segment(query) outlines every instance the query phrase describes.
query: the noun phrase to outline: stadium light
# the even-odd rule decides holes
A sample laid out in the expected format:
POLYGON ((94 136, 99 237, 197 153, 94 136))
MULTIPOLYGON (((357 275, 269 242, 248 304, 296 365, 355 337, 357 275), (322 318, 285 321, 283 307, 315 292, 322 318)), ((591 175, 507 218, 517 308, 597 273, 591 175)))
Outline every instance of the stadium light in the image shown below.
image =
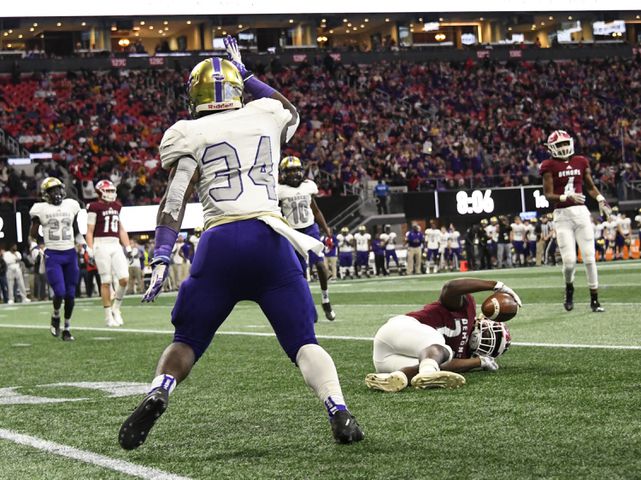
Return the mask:
POLYGON ((145 25, 145 21, 143 20, 144 21, 140 21, 140 25, 143 26, 145 25))
POLYGON ((294 19, 289 19, 289 23, 291 24, 294 23, 294 19))
POLYGON ((385 22, 389 22, 391 20, 389 18, 385 18, 385 22))
POLYGON ((352 27, 352 23, 347 23, 347 27, 352 27))
POLYGON ((83 21, 81 24, 81 26, 86 26, 86 22, 83 21))
POLYGON ((187 20, 186 23, 187 25, 191 25, 192 21, 191 20, 187 20))
POLYGON ((168 21, 166 19, 164 22, 163 20, 163 25, 168 25, 168 21))

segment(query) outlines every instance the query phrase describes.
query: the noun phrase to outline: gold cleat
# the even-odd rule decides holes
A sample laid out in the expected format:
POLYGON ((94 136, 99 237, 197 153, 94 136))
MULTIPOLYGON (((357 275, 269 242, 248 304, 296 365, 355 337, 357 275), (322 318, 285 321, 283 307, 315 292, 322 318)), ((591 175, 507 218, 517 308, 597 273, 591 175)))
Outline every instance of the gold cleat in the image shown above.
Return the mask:
POLYGON ((413 377, 411 383, 412 387, 419 389, 437 388, 452 389, 458 388, 466 383, 465 378, 461 375, 453 372, 445 371, 436 371, 428 373, 420 373, 413 377))
POLYGON ((389 373, 376 373, 368 374, 365 379, 366 386, 371 389, 387 392, 397 392, 404 389, 408 386, 408 381, 406 376, 401 370, 389 373))

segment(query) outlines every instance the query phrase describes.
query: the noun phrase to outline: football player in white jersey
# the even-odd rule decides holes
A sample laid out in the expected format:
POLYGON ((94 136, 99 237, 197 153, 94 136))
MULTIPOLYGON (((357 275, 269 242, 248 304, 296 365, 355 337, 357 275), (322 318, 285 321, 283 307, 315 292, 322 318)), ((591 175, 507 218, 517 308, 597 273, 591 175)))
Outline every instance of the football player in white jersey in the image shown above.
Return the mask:
POLYGON ((592 217, 595 243, 595 252, 598 254, 597 261, 605 261, 605 255, 606 245, 604 237, 604 227, 603 223, 599 221, 596 217, 592 217))
POLYGON ((430 222, 430 227, 425 230, 425 240, 427 251, 427 273, 432 273, 430 272, 438 273, 438 262, 440 241, 441 233, 438 227, 436 220, 432 219, 430 222))
POLYGON ((448 248, 449 252, 448 254, 449 258, 452 263, 451 268, 457 270, 459 269, 461 253, 461 245, 460 241, 461 235, 459 231, 456 228, 454 224, 450 224, 449 229, 449 244, 448 248))
MULTIPOLYGON (((281 214, 276 190, 281 143, 291 139, 299 123, 298 112, 284 96, 252 75, 244 66, 235 40, 227 36, 225 41, 231 61, 214 57, 202 61, 191 71, 187 89, 192 120, 180 120, 166 131, 160 145, 160 157, 163 168, 170 170, 168 187, 158 209, 152 279, 142 301, 153 301, 160 293, 168 271, 169 257, 181 226, 187 202, 195 189, 203 206, 205 231, 201 237, 189 276, 181 285, 172 314, 172 322, 175 328, 174 340, 161 355, 149 393, 122 425, 119 434, 119 443, 123 449, 134 449, 143 444, 151 428, 167 407, 170 393, 190 372, 238 301, 251 300, 257 302, 270 322, 283 349, 300 370, 305 381, 326 407, 334 439, 341 444, 361 441, 365 437, 355 419, 347 409, 333 360, 317 342, 314 330, 315 304, 295 250, 305 258, 309 250, 321 253, 322 243, 289 227, 281 214), (244 105, 243 92, 249 93, 255 100, 244 105)), ((251 366, 260 369, 260 358, 255 358, 251 366)))
POLYGON ((525 220, 525 233, 526 245, 527 263, 530 265, 534 265, 536 260, 536 249, 538 236, 537 233, 537 220, 535 216, 534 218, 525 220))
POLYGON ((390 224, 386 224, 384 227, 384 232, 380 236, 380 240, 383 242, 385 250, 385 257, 386 269, 389 273, 389 268, 390 258, 394 260, 397 269, 400 275, 401 272, 396 251, 397 235, 396 233, 392 231, 392 228, 390 224))
POLYGON ((632 258, 629 251, 631 243, 631 234, 632 230, 631 221, 624 212, 621 212, 617 221, 617 238, 616 242, 619 249, 619 258, 623 260, 623 247, 626 246, 628 247, 628 258, 632 258))
POLYGON ((354 235, 354 239, 356 250, 356 258, 355 267, 356 277, 360 278, 361 267, 363 268, 367 277, 370 278, 369 267, 369 254, 371 247, 371 236, 367 231, 365 225, 360 225, 358 230, 354 235))
POLYGON ((510 235, 510 239, 515 251, 515 262, 512 263, 517 263, 521 266, 525 266, 525 246, 526 226, 522 222, 520 216, 514 217, 514 222, 510 225, 511 231, 510 235))
POLYGON ((618 228, 618 223, 612 216, 608 216, 606 220, 602 222, 603 234, 605 241, 606 253, 609 248, 612 252, 613 258, 615 258, 616 235, 618 228))
POLYGON ((340 278, 344 279, 348 277, 353 278, 353 262, 354 242, 354 238, 347 227, 343 227, 337 236, 337 240, 339 253, 339 270, 340 278))
MULTIPOLYGON (((328 239, 332 233, 314 198, 318 191, 316 183, 309 179, 304 179, 304 170, 300 158, 293 156, 287 156, 281 160, 280 165, 281 178, 277 191, 282 213, 290 225, 297 230, 320 241, 320 228, 328 239)), ((316 267, 320 284, 322 308, 328 320, 332 321, 337 317, 331 306, 328 291, 328 283, 330 274, 324 262, 324 255, 310 252, 309 257, 309 267, 316 267)), ((303 260, 303 270, 308 269, 306 264, 303 260)))
POLYGON ((439 246, 439 270, 445 270, 449 265, 449 242, 450 238, 449 233, 444 225, 440 227, 439 246))
POLYGON ((35 203, 30 210, 31 223, 30 234, 34 240, 38 237, 39 227, 42 227, 43 236, 45 245, 45 269, 48 282, 54 292, 53 303, 53 311, 50 330, 52 335, 56 337, 60 336, 60 308, 64 299, 64 327, 60 338, 65 341, 75 340, 70 331, 70 323, 75 301, 76 287, 78 283, 80 273, 76 249, 76 243, 84 245, 84 238, 79 233, 77 222, 77 215, 80 210, 80 204, 75 200, 66 197, 64 184, 58 179, 53 177, 47 177, 41 184, 41 192, 44 202, 35 203))

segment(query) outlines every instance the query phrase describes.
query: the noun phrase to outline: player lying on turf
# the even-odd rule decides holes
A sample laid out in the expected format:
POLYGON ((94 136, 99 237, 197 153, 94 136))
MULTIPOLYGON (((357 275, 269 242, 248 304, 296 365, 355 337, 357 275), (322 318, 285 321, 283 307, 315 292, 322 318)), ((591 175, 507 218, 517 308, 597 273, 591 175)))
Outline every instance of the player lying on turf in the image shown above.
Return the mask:
MULTIPOLYGON (((170 254, 181 226, 187 202, 195 188, 202 204, 206 231, 202 234, 189 276, 181 285, 172 314, 175 331, 173 343, 166 348, 159 360, 150 391, 120 428, 119 443, 124 449, 134 449, 142 444, 156 421, 165 410, 174 387, 188 376, 193 366, 208 347, 218 329, 240 300, 252 300, 259 304, 271 324, 284 351, 299 368, 304 380, 326 407, 334 439, 341 444, 361 441, 365 437, 355 419, 347 409, 333 360, 317 342, 314 330, 315 304, 295 250, 304 257, 310 249, 319 254, 323 247, 320 242, 289 227, 280 212, 276 191, 281 144, 291 139, 299 123, 298 112, 285 97, 252 75, 242 64, 236 41, 228 37, 225 41, 232 61, 213 58, 202 61, 191 72, 188 85, 189 102, 193 120, 181 120, 165 132, 160 147, 161 164, 170 171, 169 184, 158 210, 152 279, 142 301, 152 301, 160 292, 168 270, 170 254), (244 106, 243 91, 249 92, 255 100, 244 106)), ((260 367, 256 362, 250 362, 249 368, 260 367)))
POLYGON ((393 317, 376 332, 373 344, 373 359, 376 372, 366 376, 365 382, 369 388, 395 393, 410 385, 416 388, 457 388, 465 383, 465 378, 458 373, 478 368, 494 372, 499 368, 495 358, 506 351, 510 343, 510 334, 504 324, 481 317, 477 318, 475 300, 471 293, 483 291, 503 292, 513 297, 520 307, 522 302, 514 291, 501 282, 469 278, 451 280, 443 286, 438 300, 424 306, 421 310, 393 317))

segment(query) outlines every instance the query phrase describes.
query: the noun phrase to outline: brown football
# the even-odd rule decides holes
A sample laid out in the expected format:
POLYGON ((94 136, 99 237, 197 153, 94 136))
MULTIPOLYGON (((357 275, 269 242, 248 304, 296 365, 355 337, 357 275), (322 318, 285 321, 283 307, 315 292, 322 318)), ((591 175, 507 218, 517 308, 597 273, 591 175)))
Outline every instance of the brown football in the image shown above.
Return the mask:
POLYGON ((488 319, 500 322, 504 322, 510 320, 517 314, 519 309, 518 305, 512 296, 508 294, 500 292, 497 292, 486 299, 483 303, 481 309, 482 312, 488 319))

